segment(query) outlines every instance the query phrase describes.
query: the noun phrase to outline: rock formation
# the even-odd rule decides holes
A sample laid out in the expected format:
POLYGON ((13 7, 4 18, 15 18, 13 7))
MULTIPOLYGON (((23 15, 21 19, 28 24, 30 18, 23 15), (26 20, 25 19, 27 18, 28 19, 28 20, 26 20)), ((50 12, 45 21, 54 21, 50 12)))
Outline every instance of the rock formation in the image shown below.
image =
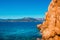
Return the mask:
POLYGON ((42 39, 40 40, 60 40, 60 0, 52 0, 48 8, 48 12, 46 12, 45 22, 44 20, 43 24, 40 24, 37 26, 40 31, 42 35, 42 39))

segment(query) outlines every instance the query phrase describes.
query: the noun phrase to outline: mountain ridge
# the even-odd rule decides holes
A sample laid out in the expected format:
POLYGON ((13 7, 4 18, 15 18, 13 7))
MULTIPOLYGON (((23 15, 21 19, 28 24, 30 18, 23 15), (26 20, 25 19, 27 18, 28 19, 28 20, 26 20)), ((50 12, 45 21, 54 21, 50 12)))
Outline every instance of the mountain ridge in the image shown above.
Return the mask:
POLYGON ((17 19, 0 19, 0 22, 40 22, 44 21, 44 18, 35 18, 27 17, 23 17, 25 18, 17 19))

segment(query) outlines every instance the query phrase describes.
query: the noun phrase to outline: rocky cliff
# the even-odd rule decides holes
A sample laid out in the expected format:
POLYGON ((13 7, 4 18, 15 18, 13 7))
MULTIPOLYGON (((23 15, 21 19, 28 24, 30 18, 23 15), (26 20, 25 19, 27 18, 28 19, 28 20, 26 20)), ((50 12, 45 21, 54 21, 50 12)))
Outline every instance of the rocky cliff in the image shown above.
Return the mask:
POLYGON ((48 8, 48 12, 47 10, 45 20, 43 23, 44 24, 40 24, 37 26, 40 31, 42 35, 42 39, 40 40, 60 40, 60 0, 52 0, 48 8))

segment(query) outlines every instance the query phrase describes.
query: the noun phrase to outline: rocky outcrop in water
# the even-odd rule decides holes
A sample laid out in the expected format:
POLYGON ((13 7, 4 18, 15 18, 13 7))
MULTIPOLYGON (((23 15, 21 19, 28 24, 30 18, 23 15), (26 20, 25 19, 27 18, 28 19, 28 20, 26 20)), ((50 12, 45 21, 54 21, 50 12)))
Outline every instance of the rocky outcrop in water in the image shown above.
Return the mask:
POLYGON ((48 12, 46 12, 45 22, 44 20, 43 24, 40 24, 36 27, 38 27, 38 30, 39 28, 42 35, 42 39, 40 40, 60 40, 60 0, 52 0, 48 8, 48 12))

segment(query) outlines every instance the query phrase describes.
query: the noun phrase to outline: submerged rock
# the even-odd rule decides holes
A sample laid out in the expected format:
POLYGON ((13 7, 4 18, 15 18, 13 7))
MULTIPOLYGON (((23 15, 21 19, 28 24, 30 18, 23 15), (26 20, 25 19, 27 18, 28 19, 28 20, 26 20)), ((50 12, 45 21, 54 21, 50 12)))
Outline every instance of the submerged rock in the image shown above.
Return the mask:
POLYGON ((37 26, 39 30, 40 30, 42 35, 42 39, 40 40, 60 40, 60 0, 52 0, 48 8, 48 12, 46 12, 45 22, 44 20, 43 24, 40 24, 37 26))

